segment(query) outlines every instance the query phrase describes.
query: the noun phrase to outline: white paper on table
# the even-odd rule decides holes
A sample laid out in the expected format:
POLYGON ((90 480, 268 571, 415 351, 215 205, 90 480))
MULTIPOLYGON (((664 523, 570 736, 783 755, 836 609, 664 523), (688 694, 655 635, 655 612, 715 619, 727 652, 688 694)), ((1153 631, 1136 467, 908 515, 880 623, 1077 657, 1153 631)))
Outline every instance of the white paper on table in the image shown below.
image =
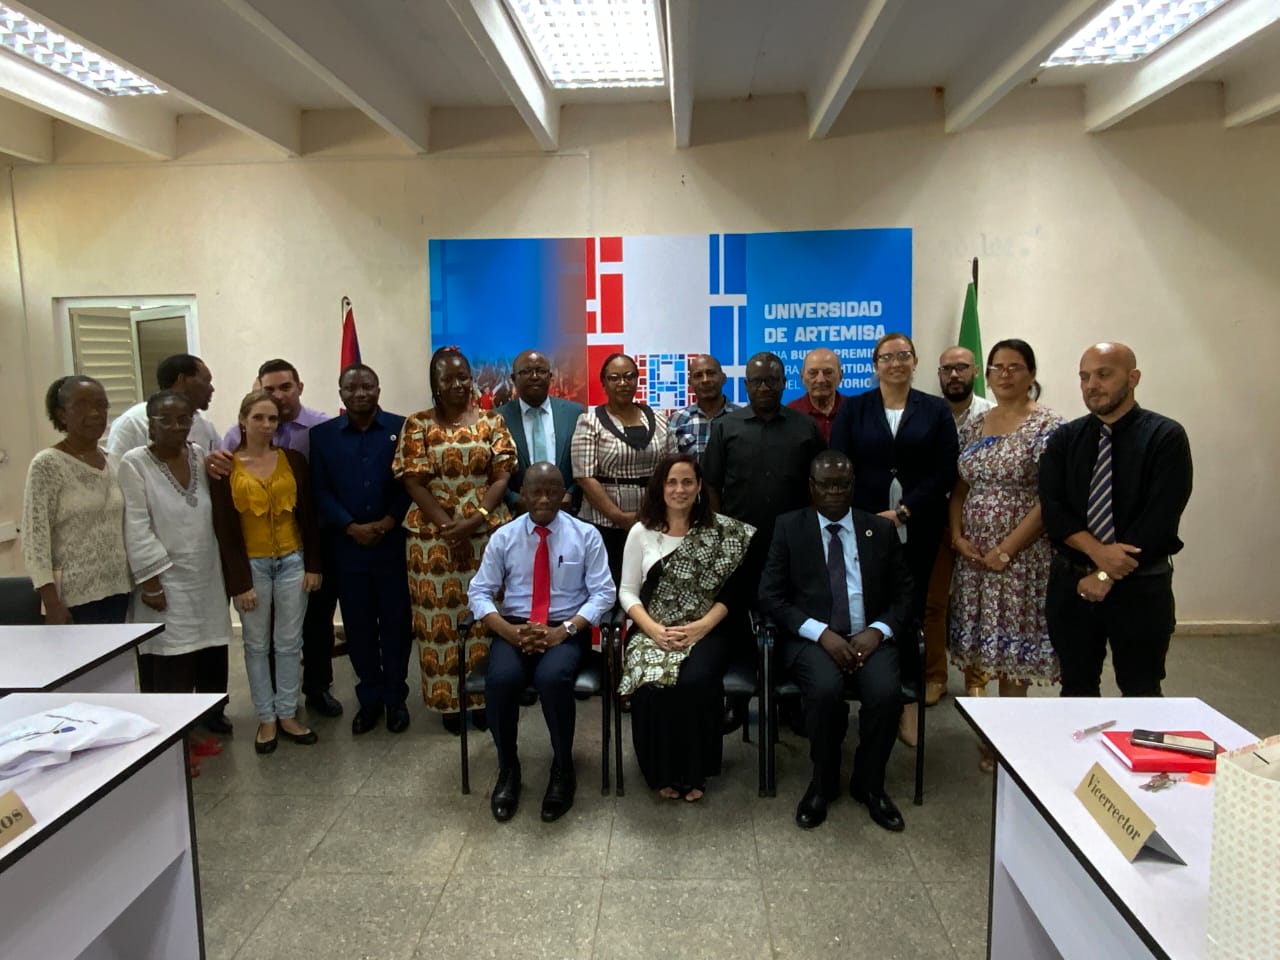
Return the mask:
POLYGON ((74 702, 67 705, 16 719, 0 727, 0 792, 4 792, 41 769, 67 763, 75 752, 134 741, 159 729, 157 724, 139 715, 109 707, 74 702))

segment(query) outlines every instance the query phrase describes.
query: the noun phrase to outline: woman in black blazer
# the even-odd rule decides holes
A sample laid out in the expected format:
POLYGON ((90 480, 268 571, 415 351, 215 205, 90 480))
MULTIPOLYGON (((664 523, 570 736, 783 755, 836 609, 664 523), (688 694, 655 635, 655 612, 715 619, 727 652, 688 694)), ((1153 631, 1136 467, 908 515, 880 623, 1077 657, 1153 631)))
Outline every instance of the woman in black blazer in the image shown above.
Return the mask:
MULTIPOLYGON (((904 333, 888 333, 876 343, 873 353, 878 386, 841 404, 831 430, 830 446, 849 455, 855 470, 853 506, 889 519, 899 531, 912 581, 913 632, 922 620, 931 570, 947 522, 948 495, 955 484, 958 452, 957 434, 953 417, 945 401, 910 387, 918 361, 913 343, 904 333)), ((917 646, 913 641, 899 644, 902 677, 908 686, 922 682, 917 646)), ((905 710, 900 735, 906 744, 916 745, 916 712, 905 710)))

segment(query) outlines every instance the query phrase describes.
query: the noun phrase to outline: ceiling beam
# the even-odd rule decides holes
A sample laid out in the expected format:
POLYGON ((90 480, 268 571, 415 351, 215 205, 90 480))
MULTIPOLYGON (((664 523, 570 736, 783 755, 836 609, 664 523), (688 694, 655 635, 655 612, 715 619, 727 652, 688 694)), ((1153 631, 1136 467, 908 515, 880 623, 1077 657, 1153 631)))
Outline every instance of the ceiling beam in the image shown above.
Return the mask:
POLYGON ((121 63, 189 101, 194 107, 239 130, 286 156, 298 156, 301 148, 301 110, 221 57, 166 4, 129 0, 114 0, 110 3, 86 3, 81 0, 5 0, 34 18, 121 63))
POLYGON ((428 105, 409 90, 388 64, 386 59, 329 0, 223 0, 224 3, 391 135, 417 154, 428 150, 428 105))
POLYGON ((545 84, 539 70, 530 57, 518 32, 507 16, 499 0, 446 0, 482 57, 489 65, 500 84, 544 151, 552 151, 558 148, 560 107, 554 92, 545 84))
POLYGON ((1105 130, 1217 66, 1236 51, 1248 45, 1259 33, 1280 20, 1280 4, 1273 0, 1236 0, 1216 11, 1150 56, 1109 77, 1105 76, 1087 85, 1085 96, 1085 127, 1090 133, 1105 130))
POLYGON ((1084 26, 1108 4, 1108 0, 1070 0, 1062 4, 1047 20, 1031 26, 1030 31, 1013 31, 1021 39, 1016 45, 999 48, 985 56, 980 62, 980 66, 956 84, 948 85, 945 91, 945 117, 944 128, 947 133, 957 133, 969 127, 1016 87, 1030 80, 1040 71, 1042 63, 1063 43, 1084 26))
MULTIPOLYGON (((38 66, 9 55, 0 55, 0 97, 103 137, 158 159, 173 159, 177 154, 177 116, 170 110, 144 102, 146 97, 105 97, 85 89, 38 66)), ((0 139, 8 140, 8 121, 0 116, 0 130, 6 130, 0 139)), ((5 151, 21 156, 12 149, 5 151)))
POLYGON ((837 59, 834 70, 829 76, 822 77, 808 90, 809 118, 809 135, 811 140, 826 137, 863 74, 872 61, 899 10, 905 5, 904 0, 868 0, 843 51, 837 59))
POLYGON ((1276 60, 1257 67, 1250 71, 1228 81, 1225 85, 1225 107, 1224 126, 1232 128, 1246 125, 1280 112, 1280 60, 1276 60))
POLYGON ((13 101, 0 99, 0 153, 35 163, 49 163, 53 161, 53 118, 13 101))
POLYGON ((692 54, 694 21, 691 0, 667 0, 666 18, 667 64, 675 146, 683 149, 690 145, 693 104, 693 73, 692 54))

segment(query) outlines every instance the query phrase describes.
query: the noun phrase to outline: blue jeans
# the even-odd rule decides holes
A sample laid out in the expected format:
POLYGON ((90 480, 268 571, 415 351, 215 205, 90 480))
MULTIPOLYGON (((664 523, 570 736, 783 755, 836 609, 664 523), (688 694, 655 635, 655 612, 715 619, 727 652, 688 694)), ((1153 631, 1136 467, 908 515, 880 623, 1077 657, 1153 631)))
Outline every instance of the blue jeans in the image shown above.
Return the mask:
POLYGON ((246 672, 257 721, 263 723, 294 717, 296 713, 301 671, 302 627, 308 598, 302 588, 304 566, 301 553, 296 551, 279 557, 250 559, 253 584, 258 600, 255 610, 240 613, 246 672), (274 627, 275 685, 273 689, 269 660, 270 639, 268 635, 274 608, 274 627))

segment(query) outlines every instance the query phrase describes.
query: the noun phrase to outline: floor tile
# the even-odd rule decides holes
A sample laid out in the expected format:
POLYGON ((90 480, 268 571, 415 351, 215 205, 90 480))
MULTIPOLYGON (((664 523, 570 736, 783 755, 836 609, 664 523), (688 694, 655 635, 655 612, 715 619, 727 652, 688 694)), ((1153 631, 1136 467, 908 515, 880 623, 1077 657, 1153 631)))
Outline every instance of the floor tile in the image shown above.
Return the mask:
POLYGON ((987 953, 988 881, 984 880, 953 883, 926 883, 925 887, 959 960, 985 960, 987 953))
POLYGON ((922 884, 885 882, 876 884, 818 883, 768 881, 765 885, 770 930, 778 957, 861 957, 892 960, 953 960, 950 942, 922 884))
POLYGON ((907 826, 905 833, 888 832, 871 821, 867 808, 844 795, 831 804, 826 822, 818 828, 807 830, 799 828, 794 821, 795 808, 802 795, 790 796, 758 801, 752 812, 761 872, 765 877, 789 877, 830 880, 916 880, 917 876, 904 839, 914 828, 912 819, 914 808, 903 808, 907 826))
POLYGON ((607 868, 609 875, 636 878, 662 878, 677 875, 682 879, 712 879, 728 876, 744 878, 757 873, 756 843, 750 820, 756 799, 731 798, 712 792, 696 803, 662 799, 647 790, 639 796, 629 795, 617 803, 608 855, 607 868))
MULTIPOLYGON (((610 878, 605 882, 594 956, 597 960, 664 957, 722 957, 737 960, 764 960, 773 956, 763 906, 763 895, 760 881, 731 879, 703 880, 610 878)), ((673 876, 679 869, 679 863, 672 863, 673 876)))
POLYGON ((365 873, 404 874, 427 878, 448 876, 478 816, 473 798, 440 798, 425 808, 407 804, 402 798, 358 796, 353 798, 307 859, 305 870, 307 874, 332 873, 365 873))
POLYGON ((211 869, 277 872, 301 870, 310 852, 316 847, 349 802, 351 798, 309 797, 269 797, 247 794, 235 794, 227 797, 205 815, 196 819, 199 861, 211 869))
POLYGON ((599 878, 480 877, 464 875, 451 878, 418 944, 415 956, 421 960, 456 960, 530 958, 591 958, 603 883, 599 878))
POLYGON ((405 960, 412 957, 419 937, 437 903, 444 881, 400 876, 332 875, 298 877, 280 896, 239 951, 239 957, 249 960, 405 960))
POLYGON ((499 824, 488 816, 488 799, 475 798, 484 812, 477 821, 477 829, 469 835, 455 867, 455 874, 467 876, 548 877, 601 877, 604 872, 614 812, 613 802, 589 796, 576 800, 574 807, 557 822, 546 825, 539 818, 541 792, 526 785, 517 814, 510 822, 499 824))
POLYGON ((200 873, 201 897, 207 956, 209 960, 230 960, 262 919, 275 901, 294 878, 289 873, 247 873, 239 869, 229 871, 206 869, 202 866, 200 873))

